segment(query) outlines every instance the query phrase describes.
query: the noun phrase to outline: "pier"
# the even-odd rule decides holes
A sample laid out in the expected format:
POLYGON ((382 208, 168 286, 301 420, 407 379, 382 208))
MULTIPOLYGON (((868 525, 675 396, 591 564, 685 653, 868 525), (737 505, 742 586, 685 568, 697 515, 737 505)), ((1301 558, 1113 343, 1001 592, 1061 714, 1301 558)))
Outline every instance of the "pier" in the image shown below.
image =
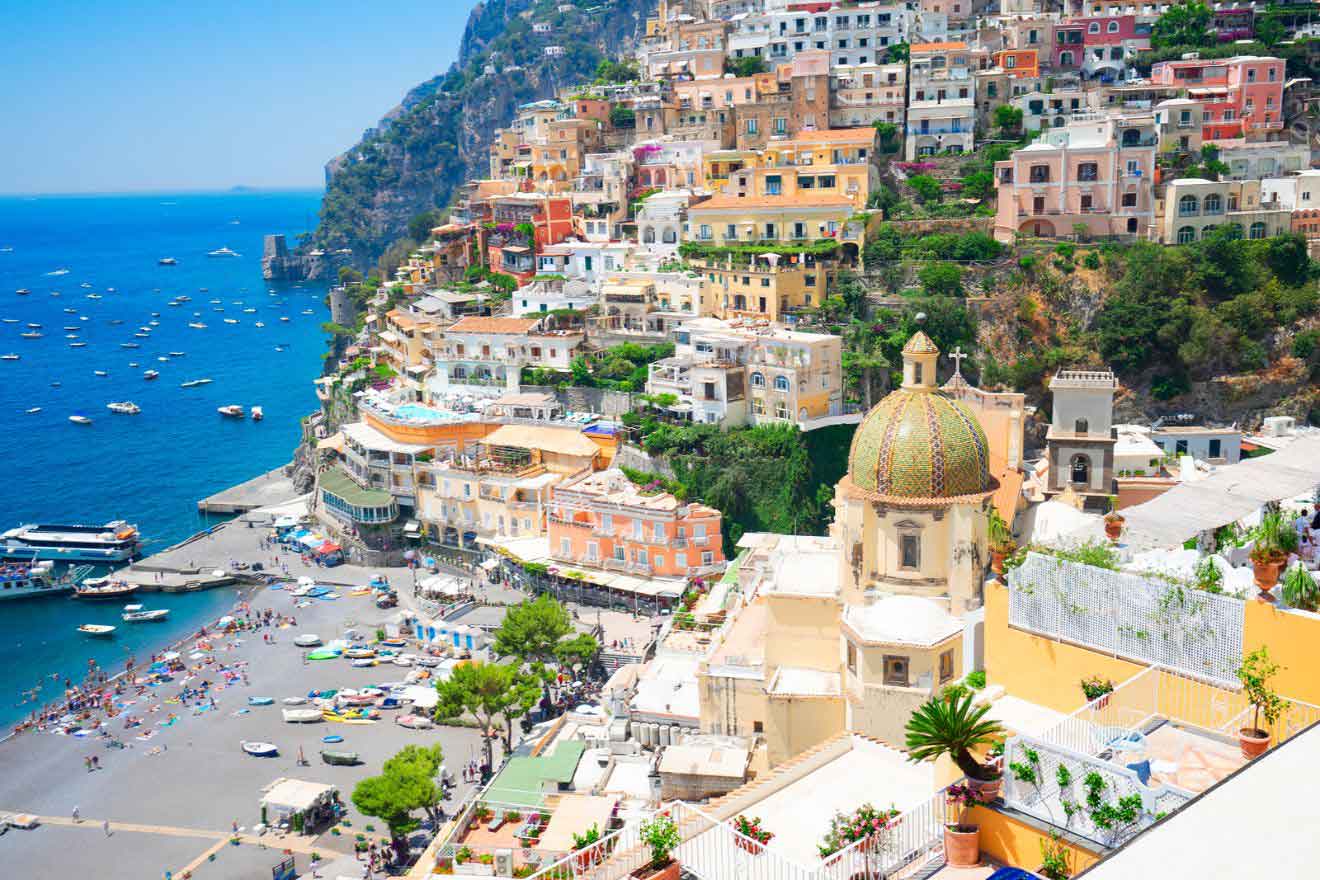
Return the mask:
POLYGON ((299 496, 294 490, 291 479, 285 472, 285 467, 281 467, 214 494, 197 502, 199 513, 215 515, 238 515, 258 508, 279 505, 292 501, 299 496))

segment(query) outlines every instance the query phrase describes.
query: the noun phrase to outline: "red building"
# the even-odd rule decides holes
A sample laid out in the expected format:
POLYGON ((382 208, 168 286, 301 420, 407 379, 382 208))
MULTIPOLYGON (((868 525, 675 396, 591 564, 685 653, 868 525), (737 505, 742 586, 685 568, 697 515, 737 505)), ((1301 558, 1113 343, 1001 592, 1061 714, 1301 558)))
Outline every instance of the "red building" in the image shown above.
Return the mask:
POLYGON ((1250 56, 1237 56, 1227 59, 1191 59, 1161 62, 1152 66, 1151 83, 1187 89, 1187 97, 1203 103, 1203 140, 1208 141, 1246 137, 1259 140, 1283 129, 1283 92, 1285 80, 1285 62, 1277 58, 1250 56))

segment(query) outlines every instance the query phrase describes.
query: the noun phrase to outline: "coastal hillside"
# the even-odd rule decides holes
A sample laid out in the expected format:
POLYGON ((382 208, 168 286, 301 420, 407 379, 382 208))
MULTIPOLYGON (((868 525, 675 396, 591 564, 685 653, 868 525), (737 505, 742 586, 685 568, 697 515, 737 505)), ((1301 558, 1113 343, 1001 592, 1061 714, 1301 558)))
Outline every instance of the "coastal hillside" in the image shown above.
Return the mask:
POLYGON ((588 79, 603 58, 624 52, 636 39, 654 0, 486 0, 471 11, 457 61, 443 74, 416 86, 356 145, 327 163, 327 187, 316 232, 299 247, 301 273, 315 278, 327 266, 305 256, 313 250, 351 250, 353 264, 366 269, 395 241, 407 233, 410 220, 448 204, 454 189, 468 178, 485 176, 488 148, 493 130, 509 124, 518 105, 551 97, 559 87, 588 79))

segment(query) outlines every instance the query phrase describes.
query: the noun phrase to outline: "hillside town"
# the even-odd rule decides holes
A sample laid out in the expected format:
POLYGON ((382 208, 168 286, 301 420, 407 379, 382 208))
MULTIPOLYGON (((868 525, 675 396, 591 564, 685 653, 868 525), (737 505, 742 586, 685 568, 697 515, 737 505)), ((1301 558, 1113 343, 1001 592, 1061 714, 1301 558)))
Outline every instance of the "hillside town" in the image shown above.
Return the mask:
MULTIPOLYGON (((1155 363, 1129 339, 1039 362, 1027 380, 983 345, 973 357, 965 316, 994 314, 1007 282, 1083 293, 1123 274, 1126 255, 1155 245, 1216 267, 1197 276, 1228 292, 1249 263, 1270 295, 1268 323, 1230 345, 1202 338, 1194 303, 1185 337, 1140 340, 1203 359, 1231 346, 1236 363, 1314 388, 1315 266, 1320 246, 1320 169, 1313 169, 1315 84, 1293 66, 1310 63, 1308 6, 1056 0, 819 0, 660 0, 636 45, 550 99, 523 105, 491 141, 487 173, 468 182, 389 271, 343 271, 330 296, 332 345, 298 464, 324 544, 351 566, 434 568, 419 586, 418 632, 453 631, 454 570, 479 585, 553 597, 584 621, 603 611, 631 616, 645 635, 600 644, 600 697, 524 729, 477 785, 422 853, 415 875, 617 879, 649 866, 706 880, 749 878, 1253 876, 1265 845, 1281 876, 1308 876, 1312 810, 1277 822, 1278 793, 1312 771, 1320 745, 1316 642, 1320 634, 1320 435, 1302 412, 1266 405, 1229 420, 1217 406, 1138 420, 1124 379, 1155 363), (1241 854, 1203 842, 1242 840, 1241 854)), ((1147 368, 1140 394, 1184 401, 1188 370, 1147 368)), ((554 3, 525 13, 547 57, 557 53, 554 3)))

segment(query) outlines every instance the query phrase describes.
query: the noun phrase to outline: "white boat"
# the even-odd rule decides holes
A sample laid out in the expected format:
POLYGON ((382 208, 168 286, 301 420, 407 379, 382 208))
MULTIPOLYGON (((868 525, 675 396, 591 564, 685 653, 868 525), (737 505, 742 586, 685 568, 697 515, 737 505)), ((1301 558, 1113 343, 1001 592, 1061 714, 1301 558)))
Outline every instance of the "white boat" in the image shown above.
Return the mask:
POLYGON ((131 604, 125 606, 121 617, 123 621, 135 623, 140 622, 158 622, 167 619, 170 613, 169 609, 146 610, 141 604, 131 604))
POLYGON ((93 421, 89 418, 81 415, 74 415, 69 417, 69 421, 79 425, 91 425, 93 421))
POLYGON ((131 349, 136 349, 140 348, 140 344, 135 342, 126 342, 120 344, 120 348, 131 349))
POLYGON ((75 348, 79 348, 86 347, 88 343, 79 341, 81 342, 71 342, 68 347, 75 348))
POLYGON ((265 323, 261 321, 257 321, 254 325, 256 327, 261 328, 265 326, 265 323))
POLYGON ((257 309, 251 307, 243 309, 244 313, 251 314, 255 314, 257 311, 257 309))
POLYGON ((42 338, 43 334, 35 330, 27 331, 20 334, 21 337, 27 339, 38 339, 42 338))
POLYGON ((153 369, 149 369, 144 372, 143 377, 144 379, 149 381, 158 378, 159 372, 153 369))
POLYGON ((15 291, 17 295, 21 296, 25 296, 31 293, 30 289, 24 288, 20 288, 15 291))
POLYGON ((103 370, 96 370, 93 374, 99 377, 108 377, 108 372, 103 370))
POLYGON ((43 409, 40 407, 33 407, 26 410, 27 414, 33 414, 40 413, 43 409))
POLYGON ((139 364, 138 362, 130 362, 129 365, 130 368, 136 368, 140 365, 139 364))
POLYGON ((165 257, 158 260, 158 265, 163 266, 174 266, 178 263, 177 259, 170 257, 165 257))
POLYGON ((169 356, 174 357, 183 357, 186 353, 182 351, 168 351, 169 356))
POLYGON ((281 316, 280 319, 281 322, 289 322, 290 318, 287 316, 281 316))
POLYGON ((87 295, 87 299, 98 300, 103 299, 100 294, 93 293, 87 295))
POLYGON ((282 716, 284 721, 288 723, 313 723, 323 721, 324 719, 323 710, 316 708, 287 708, 282 710, 282 716))
POLYGON ((116 629, 114 626, 90 624, 84 624, 76 628, 82 634, 94 637, 108 637, 113 635, 116 629))
POLYGON ((245 415, 243 407, 239 405, 233 404, 222 406, 217 408, 218 413, 223 416, 231 418, 242 419, 245 415))
POLYGON ((15 318, 4 318, 0 319, 0 323, 11 324, 19 323, 19 320, 15 318))
POLYGON ((69 274, 70 270, 66 268, 58 268, 50 272, 44 273, 48 276, 61 276, 69 274))
POLYGON ((321 640, 318 635, 312 634, 303 634, 298 636, 294 640, 294 644, 299 647, 316 647, 322 644, 321 640))
POLYGON ((0 601, 66 593, 73 589, 73 582, 68 579, 61 580, 56 578, 53 571, 54 563, 48 560, 37 562, 13 562, 0 565, 0 601))
POLYGON ((306 697, 300 696, 292 696, 281 699, 281 704, 288 706, 302 706, 306 705, 308 701, 306 697))
POLYGON ((315 314, 314 310, 310 309, 304 309, 301 314, 306 315, 313 315, 315 314))
POLYGON ((264 417, 264 409, 260 406, 252 406, 250 412, 250 414, 253 421, 261 421, 264 417))
POLYGON ((191 328, 196 329, 206 329, 207 325, 201 322, 191 322, 187 325, 191 328))
POLYGON ((81 288, 90 289, 94 286, 89 282, 82 282, 80 285, 81 288))
POLYGON ((430 719, 422 715, 411 714, 397 715, 395 720, 398 725, 408 729, 419 730, 431 729, 434 725, 430 719))
POLYGON ((128 414, 135 415, 141 412, 140 407, 131 401, 122 401, 120 402, 112 402, 107 404, 107 408, 111 411, 118 414, 128 414))
POLYGON ((221 247, 221 248, 208 252, 208 257, 237 257, 241 256, 239 253, 227 247, 221 247))
POLYGON ((11 361, 16 361, 20 360, 20 355, 13 353, 7 353, 0 356, 0 360, 11 361))
POLYGON ((250 742, 244 740, 241 744, 242 750, 249 755, 259 757, 274 757, 278 755, 278 747, 271 743, 256 741, 250 742))
POLYGON ((214 380, 207 378, 203 378, 201 379, 192 380, 182 383, 180 387, 185 388, 191 388, 209 384, 214 380))
POLYGON ((226 324, 235 325, 240 322, 236 319, 228 318, 224 318, 223 321, 226 324))

